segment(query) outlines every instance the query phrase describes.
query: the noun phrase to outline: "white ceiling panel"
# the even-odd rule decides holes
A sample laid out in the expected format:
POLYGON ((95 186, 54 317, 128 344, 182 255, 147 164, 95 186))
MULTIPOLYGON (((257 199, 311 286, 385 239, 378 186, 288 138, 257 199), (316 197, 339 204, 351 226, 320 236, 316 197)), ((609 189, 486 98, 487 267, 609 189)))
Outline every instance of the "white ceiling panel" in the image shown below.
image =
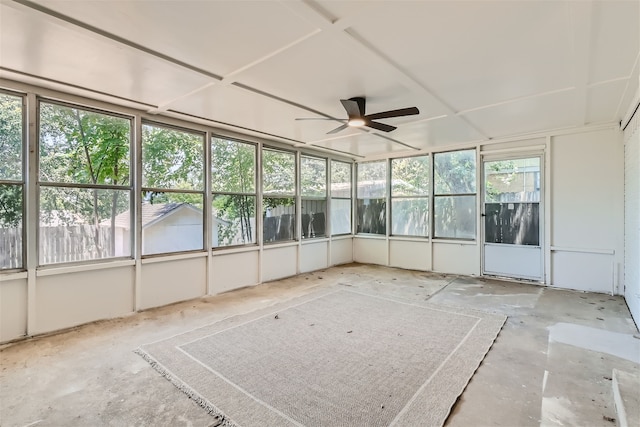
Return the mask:
POLYGON ((349 153, 363 157, 384 155, 388 153, 405 152, 411 150, 406 147, 379 136, 373 133, 359 133, 351 137, 334 139, 322 142, 313 143, 315 145, 324 148, 336 150, 349 153))
POLYGON ((303 109, 266 97, 262 96, 232 85, 216 84, 170 104, 171 110, 214 120, 218 122, 225 123, 301 142, 306 142, 322 138, 329 131, 342 123, 331 121, 322 120, 314 121, 297 121, 296 118, 305 117, 313 117, 314 115, 303 109))
POLYGON ((615 114, 627 84, 626 80, 622 80, 599 85, 589 88, 588 95, 587 118, 588 123, 610 122, 615 120, 615 114))
POLYGON ((589 83, 594 83, 622 77, 628 77, 631 72, 640 48, 640 1, 609 1, 605 2, 597 2, 593 5, 594 10, 592 28, 592 35, 593 45, 590 61, 591 67, 589 83))
POLYGON ((438 119, 418 122, 405 125, 392 132, 392 137, 418 148, 423 149, 475 141, 483 140, 487 138, 480 133, 459 116, 448 116, 438 119))
POLYGON ((39 3, 53 10, 148 48, 221 76, 228 74, 316 30, 309 23, 297 18, 290 9, 279 2, 270 1, 226 0, 204 1, 181 0, 145 1, 120 1, 46 0, 39 3))
POLYGON ((191 91, 209 82, 208 78, 154 57, 131 49, 118 46, 111 42, 69 27, 57 24, 39 14, 30 14, 1 4, 2 25, 0 31, 0 65, 6 68, 86 88, 153 105, 157 105, 191 91))
POLYGON ((361 20, 354 19, 352 29, 427 87, 431 89, 457 111, 464 110, 507 100, 571 86, 573 76, 571 35, 567 5, 563 2, 516 1, 512 2, 409 1, 405 2, 389 2, 371 14, 364 13, 361 20))
POLYGON ((640 2, 636 0, 591 1, 395 0, 358 1, 350 0, 153 0, 138 1, 56 0, 0 0, 0 77, 129 106, 136 105, 155 113, 173 115, 173 110, 228 128, 301 146, 314 144, 372 158, 416 152, 411 147, 422 150, 447 149, 484 140, 622 120, 637 92, 640 43, 640 2), (347 115, 339 100, 357 96, 367 97, 366 114, 413 106, 420 108, 420 115, 379 120, 399 128, 387 134, 350 129, 327 136, 341 121, 299 121, 295 118, 318 117, 345 119, 347 115))
POLYGON ((238 81, 248 86, 258 88, 266 92, 307 106, 334 117, 345 117, 345 112, 339 100, 359 96, 367 97, 366 112, 370 113, 407 107, 417 106, 421 112, 421 117, 439 116, 445 112, 437 101, 427 96, 420 96, 409 89, 399 81, 393 70, 345 44, 345 39, 339 34, 321 33, 236 76, 238 81))
POLYGON ((466 118, 475 123, 487 134, 494 138, 525 134, 535 132, 541 129, 557 129, 584 125, 584 110, 578 105, 575 91, 569 91, 546 96, 525 99, 515 102, 475 111, 465 114, 466 118))

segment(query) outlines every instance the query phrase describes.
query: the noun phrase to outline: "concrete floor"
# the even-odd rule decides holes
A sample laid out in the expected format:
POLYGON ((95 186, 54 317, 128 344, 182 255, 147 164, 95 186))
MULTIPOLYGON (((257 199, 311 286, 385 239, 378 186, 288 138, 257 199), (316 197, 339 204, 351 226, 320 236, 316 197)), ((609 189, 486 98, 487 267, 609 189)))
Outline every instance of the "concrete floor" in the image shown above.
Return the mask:
POLYGON ((502 331, 447 420, 446 426, 613 426, 617 424, 612 387, 613 368, 636 375, 640 373, 640 338, 622 297, 559 290, 526 284, 394 269, 385 267, 351 264, 214 296, 142 312, 123 318, 93 323, 59 334, 27 340, 4 346, 0 353, 0 426, 216 426, 218 422, 161 376, 133 351, 141 344, 154 341, 238 314, 248 312, 305 294, 318 287, 334 285, 373 289, 393 296, 504 313, 509 316, 502 331))

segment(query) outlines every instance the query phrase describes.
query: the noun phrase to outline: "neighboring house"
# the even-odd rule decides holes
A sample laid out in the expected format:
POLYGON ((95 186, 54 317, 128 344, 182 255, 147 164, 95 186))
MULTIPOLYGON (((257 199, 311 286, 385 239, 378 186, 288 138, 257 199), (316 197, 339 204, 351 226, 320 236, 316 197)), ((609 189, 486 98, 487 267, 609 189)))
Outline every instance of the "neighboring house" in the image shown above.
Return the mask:
MULTIPOLYGON (((203 240, 203 218, 202 211, 189 203, 160 203, 154 204, 144 203, 142 207, 141 215, 142 219, 142 254, 149 254, 184 251, 201 249, 203 240)), ((129 210, 115 216, 115 243, 116 251, 115 256, 130 254, 130 230, 131 224, 129 210)), ((229 226, 229 222, 213 217, 212 244, 217 246, 218 240, 218 230, 220 225, 229 226)))

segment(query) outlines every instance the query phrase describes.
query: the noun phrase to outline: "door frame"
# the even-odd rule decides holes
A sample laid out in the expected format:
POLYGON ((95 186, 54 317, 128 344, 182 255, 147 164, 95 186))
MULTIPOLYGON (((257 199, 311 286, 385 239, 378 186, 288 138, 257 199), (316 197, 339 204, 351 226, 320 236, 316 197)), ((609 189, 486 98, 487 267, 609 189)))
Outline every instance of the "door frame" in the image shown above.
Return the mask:
POLYGON ((487 151, 480 153, 480 191, 479 198, 480 208, 478 213, 480 226, 480 269, 482 277, 508 279, 508 280, 539 284, 545 284, 547 275, 546 254, 546 216, 547 210, 546 201, 546 153, 544 148, 533 148, 524 150, 504 151, 495 152, 487 151), (539 237, 540 257, 540 279, 532 279, 502 275, 497 275, 485 272, 485 189, 486 185, 485 168, 485 162, 503 161, 510 160, 525 159, 528 158, 539 158, 540 163, 539 180, 540 184, 539 219, 539 237))

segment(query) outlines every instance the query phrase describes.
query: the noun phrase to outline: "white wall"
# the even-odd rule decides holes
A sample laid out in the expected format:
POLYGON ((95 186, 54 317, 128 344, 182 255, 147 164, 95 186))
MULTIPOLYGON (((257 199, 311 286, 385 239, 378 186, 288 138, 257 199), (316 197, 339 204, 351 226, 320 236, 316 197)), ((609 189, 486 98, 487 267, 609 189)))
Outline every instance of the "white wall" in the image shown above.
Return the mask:
POLYGON ((143 254, 152 254, 193 250, 202 248, 203 242, 203 219, 202 214, 191 209, 183 205, 178 212, 172 213, 162 220, 143 229, 143 254))
POLYGON ((300 247, 300 273, 308 272, 323 269, 329 267, 328 252, 328 247, 329 243, 327 239, 322 241, 317 241, 313 242, 309 241, 303 242, 300 247))
POLYGON ((27 331, 27 283, 26 279, 11 279, 7 280, 0 280, 0 342, 6 342, 26 335, 27 331))
POLYGON ((339 237, 331 240, 331 246, 330 250, 331 254, 331 265, 337 265, 349 263, 353 262, 353 238, 350 236, 346 237, 339 237))
POLYGON ((253 250, 233 253, 215 252, 212 258, 211 281, 211 294, 216 294, 244 287, 256 285, 260 282, 259 263, 260 263, 259 248, 253 250))
POLYGON ((43 271, 36 279, 34 328, 31 334, 35 334, 53 331, 97 320, 118 317, 130 313, 134 310, 134 270, 132 266, 104 268, 58 274, 54 274, 50 271, 43 271))
POLYGON ((400 240, 395 240, 392 238, 389 242, 389 262, 390 266, 407 269, 420 270, 431 270, 431 247, 426 240, 422 241, 400 240))
POLYGON ((264 246, 261 262, 262 262, 262 281, 265 282, 292 276, 297 274, 298 261, 297 257, 298 251, 297 245, 291 245, 287 246, 264 246))
POLYGON ((386 237, 369 237, 357 236, 353 238, 354 250, 354 262, 382 265, 388 265, 388 243, 386 237))
POLYGON ((624 293, 627 304, 635 321, 636 325, 640 325, 640 112, 636 111, 635 115, 625 130, 624 138, 625 142, 625 260, 624 279, 625 289, 624 293))
POLYGON ((555 136, 551 140, 550 168, 551 184, 546 186, 551 195, 551 206, 550 243, 551 247, 550 284, 557 287, 609 293, 621 293, 620 280, 624 258, 623 235, 624 213, 623 208, 624 186, 624 173, 622 133, 614 129, 603 130, 555 136))
POLYGON ((138 308, 144 309, 161 306, 176 302, 197 298, 206 295, 207 258, 204 256, 196 258, 169 260, 164 260, 153 258, 143 261, 141 275, 141 282, 139 286, 139 297, 138 308))
POLYGON ((468 275, 480 275, 480 253, 478 244, 470 242, 433 242, 433 271, 444 273, 448 273, 468 275))

